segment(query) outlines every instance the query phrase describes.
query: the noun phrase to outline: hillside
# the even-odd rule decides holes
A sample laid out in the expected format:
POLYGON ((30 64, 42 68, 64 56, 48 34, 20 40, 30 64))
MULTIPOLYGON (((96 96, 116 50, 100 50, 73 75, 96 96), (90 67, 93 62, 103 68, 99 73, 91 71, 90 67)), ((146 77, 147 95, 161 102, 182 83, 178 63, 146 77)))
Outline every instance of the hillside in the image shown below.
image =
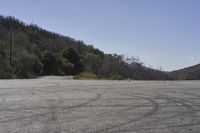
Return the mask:
POLYGON ((79 41, 69 37, 50 32, 41 28, 36 25, 28 25, 13 17, 6 17, 0 16, 0 78, 32 78, 43 75, 76 75, 82 72, 88 72, 97 76, 95 77, 106 79, 125 79, 129 78, 134 79, 140 79, 151 80, 168 79, 168 73, 146 67, 142 65, 143 63, 136 58, 133 57, 129 58, 125 58, 124 56, 115 54, 106 54, 98 49, 95 48, 91 45, 86 45, 83 41, 79 41))
POLYGON ((174 71, 170 73, 171 76, 175 78, 173 79, 182 80, 199 80, 200 78, 200 64, 196 64, 198 65, 193 66, 178 70, 174 71))

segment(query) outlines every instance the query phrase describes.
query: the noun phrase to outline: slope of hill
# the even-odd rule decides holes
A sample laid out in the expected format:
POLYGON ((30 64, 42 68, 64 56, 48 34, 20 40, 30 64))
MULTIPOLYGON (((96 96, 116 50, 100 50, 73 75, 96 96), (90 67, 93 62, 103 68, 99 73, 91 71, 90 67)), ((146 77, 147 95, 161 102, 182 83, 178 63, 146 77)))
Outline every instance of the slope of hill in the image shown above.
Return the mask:
POLYGON ((173 70, 170 74, 174 79, 181 80, 199 80, 200 78, 200 64, 196 64, 198 65, 193 66, 178 70, 174 71, 173 70))
POLYGON ((141 62, 135 58, 126 58, 122 55, 110 54, 106 54, 98 49, 95 48, 91 45, 86 45, 84 42, 75 40, 75 39, 50 32, 39 27, 35 25, 28 25, 22 22, 15 18, 11 17, 6 17, 0 16, 0 78, 29 78, 36 77, 42 75, 75 75, 85 71, 95 74, 98 78, 115 79, 123 79, 127 78, 136 79, 144 79, 148 80, 159 79, 168 79, 168 73, 153 69, 143 66, 141 62))

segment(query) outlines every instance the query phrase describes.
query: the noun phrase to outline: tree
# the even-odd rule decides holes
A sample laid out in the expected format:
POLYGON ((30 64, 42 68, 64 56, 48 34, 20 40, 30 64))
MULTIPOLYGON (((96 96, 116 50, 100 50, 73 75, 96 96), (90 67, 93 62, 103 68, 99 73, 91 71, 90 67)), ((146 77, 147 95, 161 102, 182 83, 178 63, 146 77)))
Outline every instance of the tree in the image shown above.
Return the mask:
POLYGON ((33 70, 34 74, 38 76, 42 74, 43 69, 43 65, 40 60, 39 57, 33 55, 33 65, 32 63, 33 67, 33 70))
POLYGON ((6 56, 6 53, 4 49, 4 47, 0 42, 0 61, 4 60, 5 56, 6 56))
POLYGON ((17 59, 14 60, 13 67, 15 68, 15 72, 13 73, 15 73, 17 77, 22 78, 27 78, 37 76, 41 74, 43 66, 42 64, 38 58, 39 57, 30 54, 26 54, 24 55, 23 55, 17 59))
POLYGON ((101 63, 102 65, 101 59, 102 58, 98 55, 91 53, 86 52, 83 56, 84 61, 85 71, 91 72, 97 74, 99 69, 101 68, 101 63))
POLYGON ((77 51, 73 48, 71 47, 67 47, 69 48, 65 48, 62 52, 61 54, 62 56, 63 57, 68 60, 68 61, 74 65, 74 69, 72 73, 75 74, 76 74, 82 71, 83 69, 83 64, 81 60, 80 56, 77 51))
POLYGON ((31 49, 31 52, 40 58, 41 58, 41 51, 39 47, 37 46, 39 45, 34 44, 31 49))
POLYGON ((74 63, 72 64, 77 64, 80 60, 80 56, 79 55, 75 49, 71 47, 67 47, 69 48, 65 48, 62 52, 62 57, 63 57, 69 60, 69 62, 74 63))
POLYGON ((58 63, 60 71, 63 73, 61 74, 67 75, 71 75, 73 71, 74 67, 75 66, 66 59, 62 57, 59 57, 58 62, 60 63, 58 63))
POLYGON ((55 56, 52 52, 48 51, 45 51, 42 56, 42 59, 41 59, 43 66, 43 75, 47 75, 56 74, 57 68, 56 69, 57 63, 57 61, 55 56))

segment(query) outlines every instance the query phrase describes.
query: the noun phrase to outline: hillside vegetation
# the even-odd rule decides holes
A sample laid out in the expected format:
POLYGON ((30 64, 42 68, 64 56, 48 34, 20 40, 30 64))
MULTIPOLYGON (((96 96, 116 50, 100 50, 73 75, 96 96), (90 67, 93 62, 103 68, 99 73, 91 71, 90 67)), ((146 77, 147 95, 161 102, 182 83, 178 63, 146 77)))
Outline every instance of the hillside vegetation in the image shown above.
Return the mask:
POLYGON ((90 73, 90 77, 92 74, 94 78, 109 79, 133 79, 158 80, 169 79, 169 75, 168 73, 146 67, 138 59, 133 57, 129 58, 125 58, 123 55, 111 54, 106 54, 98 49, 95 48, 91 45, 86 45, 83 41, 79 41, 72 38, 57 34, 43 29, 35 25, 28 25, 22 22, 15 18, 11 17, 6 17, 0 16, 0 78, 31 78, 43 75, 78 75, 79 73, 86 72, 85 74, 90 73))
POLYGON ((182 69, 176 71, 172 71, 170 74, 171 76, 172 77, 177 80, 199 80, 200 78, 200 64, 193 66, 182 69))

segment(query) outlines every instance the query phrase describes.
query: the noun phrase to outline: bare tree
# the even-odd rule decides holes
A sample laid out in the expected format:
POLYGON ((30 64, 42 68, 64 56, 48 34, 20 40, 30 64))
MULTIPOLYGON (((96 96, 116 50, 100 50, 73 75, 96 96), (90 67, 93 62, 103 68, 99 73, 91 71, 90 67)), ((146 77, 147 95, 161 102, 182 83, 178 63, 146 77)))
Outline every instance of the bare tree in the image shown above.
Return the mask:
POLYGON ((12 45, 13 41, 13 37, 12 32, 12 27, 11 25, 10 30, 9 42, 10 46, 9 45, 10 53, 10 65, 12 65, 12 62, 13 58, 12 60, 13 56, 12 58, 13 54, 13 48, 12 50, 13 46, 12 47, 13 43, 12 45))

